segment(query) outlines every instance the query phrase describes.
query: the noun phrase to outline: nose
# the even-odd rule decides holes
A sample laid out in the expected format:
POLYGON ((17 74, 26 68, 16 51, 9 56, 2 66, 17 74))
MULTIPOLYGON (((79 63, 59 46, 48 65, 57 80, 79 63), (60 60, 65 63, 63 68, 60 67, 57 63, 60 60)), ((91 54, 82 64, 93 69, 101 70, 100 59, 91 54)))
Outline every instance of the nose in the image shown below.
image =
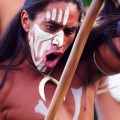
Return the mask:
POLYGON ((60 31, 57 33, 56 33, 54 38, 52 42, 52 44, 57 45, 59 47, 61 47, 65 44, 64 39, 64 32, 62 30, 60 31))

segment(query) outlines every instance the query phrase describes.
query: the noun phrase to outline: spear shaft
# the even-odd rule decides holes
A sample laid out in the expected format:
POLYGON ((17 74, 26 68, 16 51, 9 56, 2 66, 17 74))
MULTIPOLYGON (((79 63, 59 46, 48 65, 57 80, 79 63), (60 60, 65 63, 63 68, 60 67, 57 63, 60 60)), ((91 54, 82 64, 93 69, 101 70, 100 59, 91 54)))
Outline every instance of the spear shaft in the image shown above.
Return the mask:
POLYGON ((80 59, 85 45, 90 32, 92 28, 94 22, 96 18, 96 16, 97 16, 104 1, 105 0, 93 0, 90 6, 83 23, 79 31, 75 41, 69 57, 65 67, 61 76, 60 80, 53 97, 49 107, 47 117, 46 115, 45 120, 54 120, 55 116, 59 110, 62 103, 66 95, 69 88, 74 75, 76 69, 79 61, 80 59))

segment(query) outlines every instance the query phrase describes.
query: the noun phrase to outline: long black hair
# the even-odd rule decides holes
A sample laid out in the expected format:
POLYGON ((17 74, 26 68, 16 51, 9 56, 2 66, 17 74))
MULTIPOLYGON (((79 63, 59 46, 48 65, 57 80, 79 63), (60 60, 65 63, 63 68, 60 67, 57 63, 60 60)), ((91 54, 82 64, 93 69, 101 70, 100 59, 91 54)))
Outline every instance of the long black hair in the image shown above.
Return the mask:
POLYGON ((72 2, 72 3, 77 5, 80 12, 79 20, 80 18, 81 20, 82 10, 81 4, 79 0, 26 0, 24 4, 17 14, 15 16, 11 21, 7 29, 1 37, 0 40, 0 69, 5 69, 5 74, 4 74, 0 84, 0 89, 2 88, 5 82, 7 75, 8 71, 13 68, 19 65, 24 61, 27 56, 27 52, 26 50, 28 47, 28 45, 25 40, 26 34, 26 33, 23 28, 21 22, 21 13, 24 9, 25 10, 28 12, 30 20, 34 20, 36 14, 40 11, 44 11, 47 5, 53 2, 62 2, 60 1, 68 2, 72 2), (13 61, 14 61, 16 57, 21 51, 23 55, 22 57, 17 64, 13 65, 13 61), (10 62, 6 65, 3 65, 2 63, 7 60, 10 62))

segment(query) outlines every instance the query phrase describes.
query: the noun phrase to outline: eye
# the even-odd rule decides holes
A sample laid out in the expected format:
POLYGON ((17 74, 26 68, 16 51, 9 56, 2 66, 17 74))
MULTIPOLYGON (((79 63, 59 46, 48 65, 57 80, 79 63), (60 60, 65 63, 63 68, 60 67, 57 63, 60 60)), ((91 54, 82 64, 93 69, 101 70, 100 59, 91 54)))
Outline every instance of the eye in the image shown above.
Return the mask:
POLYGON ((65 35, 68 36, 75 33, 76 31, 76 29, 72 28, 66 28, 64 31, 65 35))
POLYGON ((47 25, 47 28, 49 32, 54 32, 58 30, 58 27, 54 25, 47 25))

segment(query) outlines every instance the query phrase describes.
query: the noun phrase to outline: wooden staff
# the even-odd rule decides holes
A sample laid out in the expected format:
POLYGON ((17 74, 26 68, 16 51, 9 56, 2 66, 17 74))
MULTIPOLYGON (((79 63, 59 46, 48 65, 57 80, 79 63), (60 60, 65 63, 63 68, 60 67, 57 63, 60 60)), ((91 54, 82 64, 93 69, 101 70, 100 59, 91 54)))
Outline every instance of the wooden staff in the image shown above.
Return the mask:
POLYGON ((90 6, 83 23, 79 31, 74 44, 71 52, 67 62, 60 79, 59 83, 57 87, 54 95, 52 99, 51 103, 49 107, 47 117, 46 115, 45 120, 54 120, 55 116, 59 110, 60 107, 66 95, 72 80, 76 69, 81 56, 85 45, 90 32, 94 22, 95 18, 96 20, 96 16, 97 16, 104 1, 105 0, 93 0, 92 4, 90 6))

